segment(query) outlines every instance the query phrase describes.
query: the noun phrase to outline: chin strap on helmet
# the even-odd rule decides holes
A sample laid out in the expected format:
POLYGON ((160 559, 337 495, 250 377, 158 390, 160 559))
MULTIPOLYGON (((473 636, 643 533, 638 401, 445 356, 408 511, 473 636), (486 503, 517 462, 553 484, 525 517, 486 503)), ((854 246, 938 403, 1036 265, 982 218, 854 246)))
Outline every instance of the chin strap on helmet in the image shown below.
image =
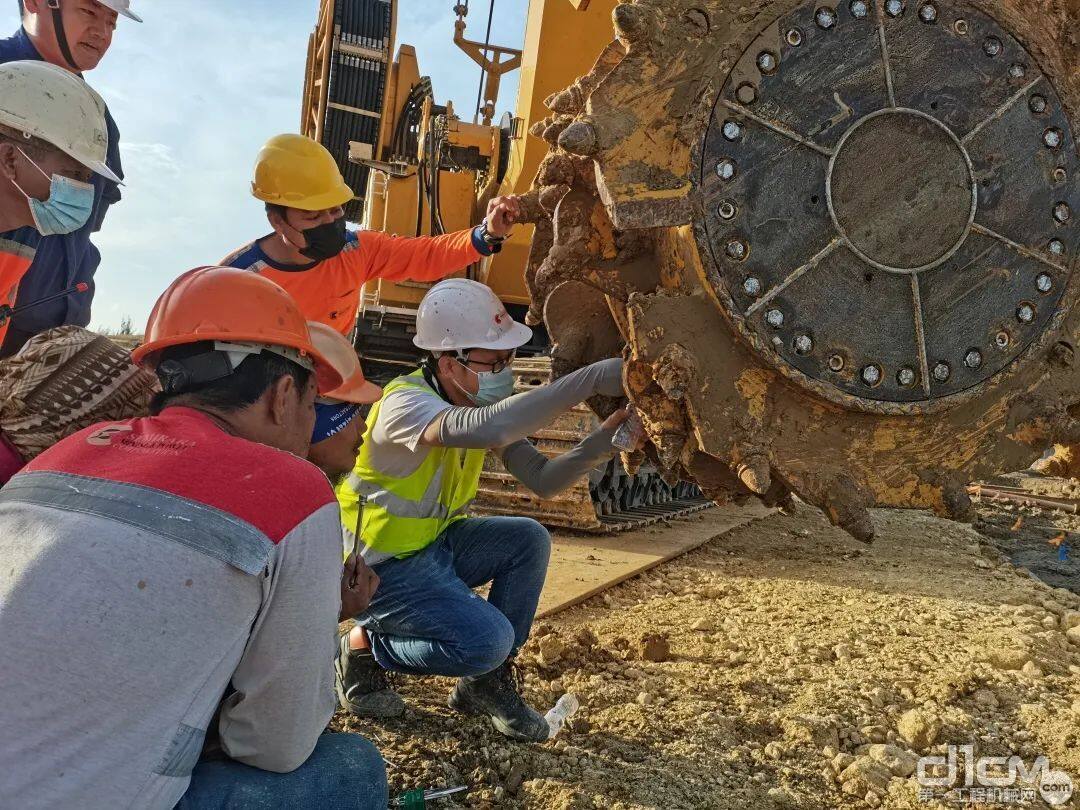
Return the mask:
POLYGON ((47 6, 51 11, 56 40, 62 55, 73 70, 81 73, 81 69, 74 59, 69 46, 63 22, 60 6, 60 0, 47 0, 47 6))

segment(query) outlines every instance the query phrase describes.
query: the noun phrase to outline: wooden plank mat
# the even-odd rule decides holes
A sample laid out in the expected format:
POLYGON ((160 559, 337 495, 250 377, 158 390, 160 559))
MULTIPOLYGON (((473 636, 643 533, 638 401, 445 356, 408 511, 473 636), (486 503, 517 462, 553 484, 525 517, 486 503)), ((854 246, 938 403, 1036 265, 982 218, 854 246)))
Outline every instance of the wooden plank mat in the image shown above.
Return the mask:
POLYGON ((554 533, 552 555, 545 586, 539 605, 538 617, 546 617, 580 603, 593 596, 640 573, 696 548, 716 537, 772 514, 776 511, 754 502, 745 506, 719 506, 663 524, 606 536, 554 533))

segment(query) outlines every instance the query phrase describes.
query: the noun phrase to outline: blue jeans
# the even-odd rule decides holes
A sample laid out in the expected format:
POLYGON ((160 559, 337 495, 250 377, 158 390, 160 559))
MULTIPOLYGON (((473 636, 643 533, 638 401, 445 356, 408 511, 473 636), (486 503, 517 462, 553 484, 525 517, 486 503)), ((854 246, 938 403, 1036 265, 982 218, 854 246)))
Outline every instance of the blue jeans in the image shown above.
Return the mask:
POLYGON ((367 631, 375 659, 383 668, 414 674, 430 674, 462 677, 481 675, 497 668, 527 641, 544 582, 550 553, 550 537, 546 529, 533 519, 512 517, 468 518, 450 525, 435 542, 414 556, 386 561, 373 566, 381 581, 368 609, 356 619, 367 631), (487 602, 475 594, 471 589, 492 583, 487 602))
POLYGON ((331 810, 385 810, 388 806, 388 788, 384 761, 375 746, 357 734, 322 734, 311 756, 296 770, 284 774, 259 769, 228 759, 200 761, 193 770, 189 788, 174 810, 260 810, 285 807, 331 810))

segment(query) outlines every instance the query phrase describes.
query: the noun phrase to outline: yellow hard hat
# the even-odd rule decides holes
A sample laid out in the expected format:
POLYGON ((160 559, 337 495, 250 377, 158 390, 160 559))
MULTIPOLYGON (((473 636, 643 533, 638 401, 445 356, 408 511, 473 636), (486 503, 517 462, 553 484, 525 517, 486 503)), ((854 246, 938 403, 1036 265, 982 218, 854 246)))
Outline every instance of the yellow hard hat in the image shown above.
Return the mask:
POLYGON ((354 194, 345 181, 331 153, 323 146, 310 138, 296 134, 281 134, 273 137, 262 147, 256 161, 251 193, 258 199, 268 203, 310 211, 317 211, 343 206, 354 198, 354 194))

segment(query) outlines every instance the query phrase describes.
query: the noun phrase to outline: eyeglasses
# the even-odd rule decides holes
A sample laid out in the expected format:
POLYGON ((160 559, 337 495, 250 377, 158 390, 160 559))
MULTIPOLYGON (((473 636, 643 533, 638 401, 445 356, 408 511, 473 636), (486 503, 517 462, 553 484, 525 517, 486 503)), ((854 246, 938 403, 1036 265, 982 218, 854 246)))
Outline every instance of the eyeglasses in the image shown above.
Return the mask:
POLYGON ((482 361, 470 360, 468 352, 460 353, 457 359, 463 365, 468 366, 472 365, 481 366, 486 366, 493 373, 499 373, 512 365, 513 362, 516 357, 516 351, 512 351, 507 358, 491 363, 482 361))

